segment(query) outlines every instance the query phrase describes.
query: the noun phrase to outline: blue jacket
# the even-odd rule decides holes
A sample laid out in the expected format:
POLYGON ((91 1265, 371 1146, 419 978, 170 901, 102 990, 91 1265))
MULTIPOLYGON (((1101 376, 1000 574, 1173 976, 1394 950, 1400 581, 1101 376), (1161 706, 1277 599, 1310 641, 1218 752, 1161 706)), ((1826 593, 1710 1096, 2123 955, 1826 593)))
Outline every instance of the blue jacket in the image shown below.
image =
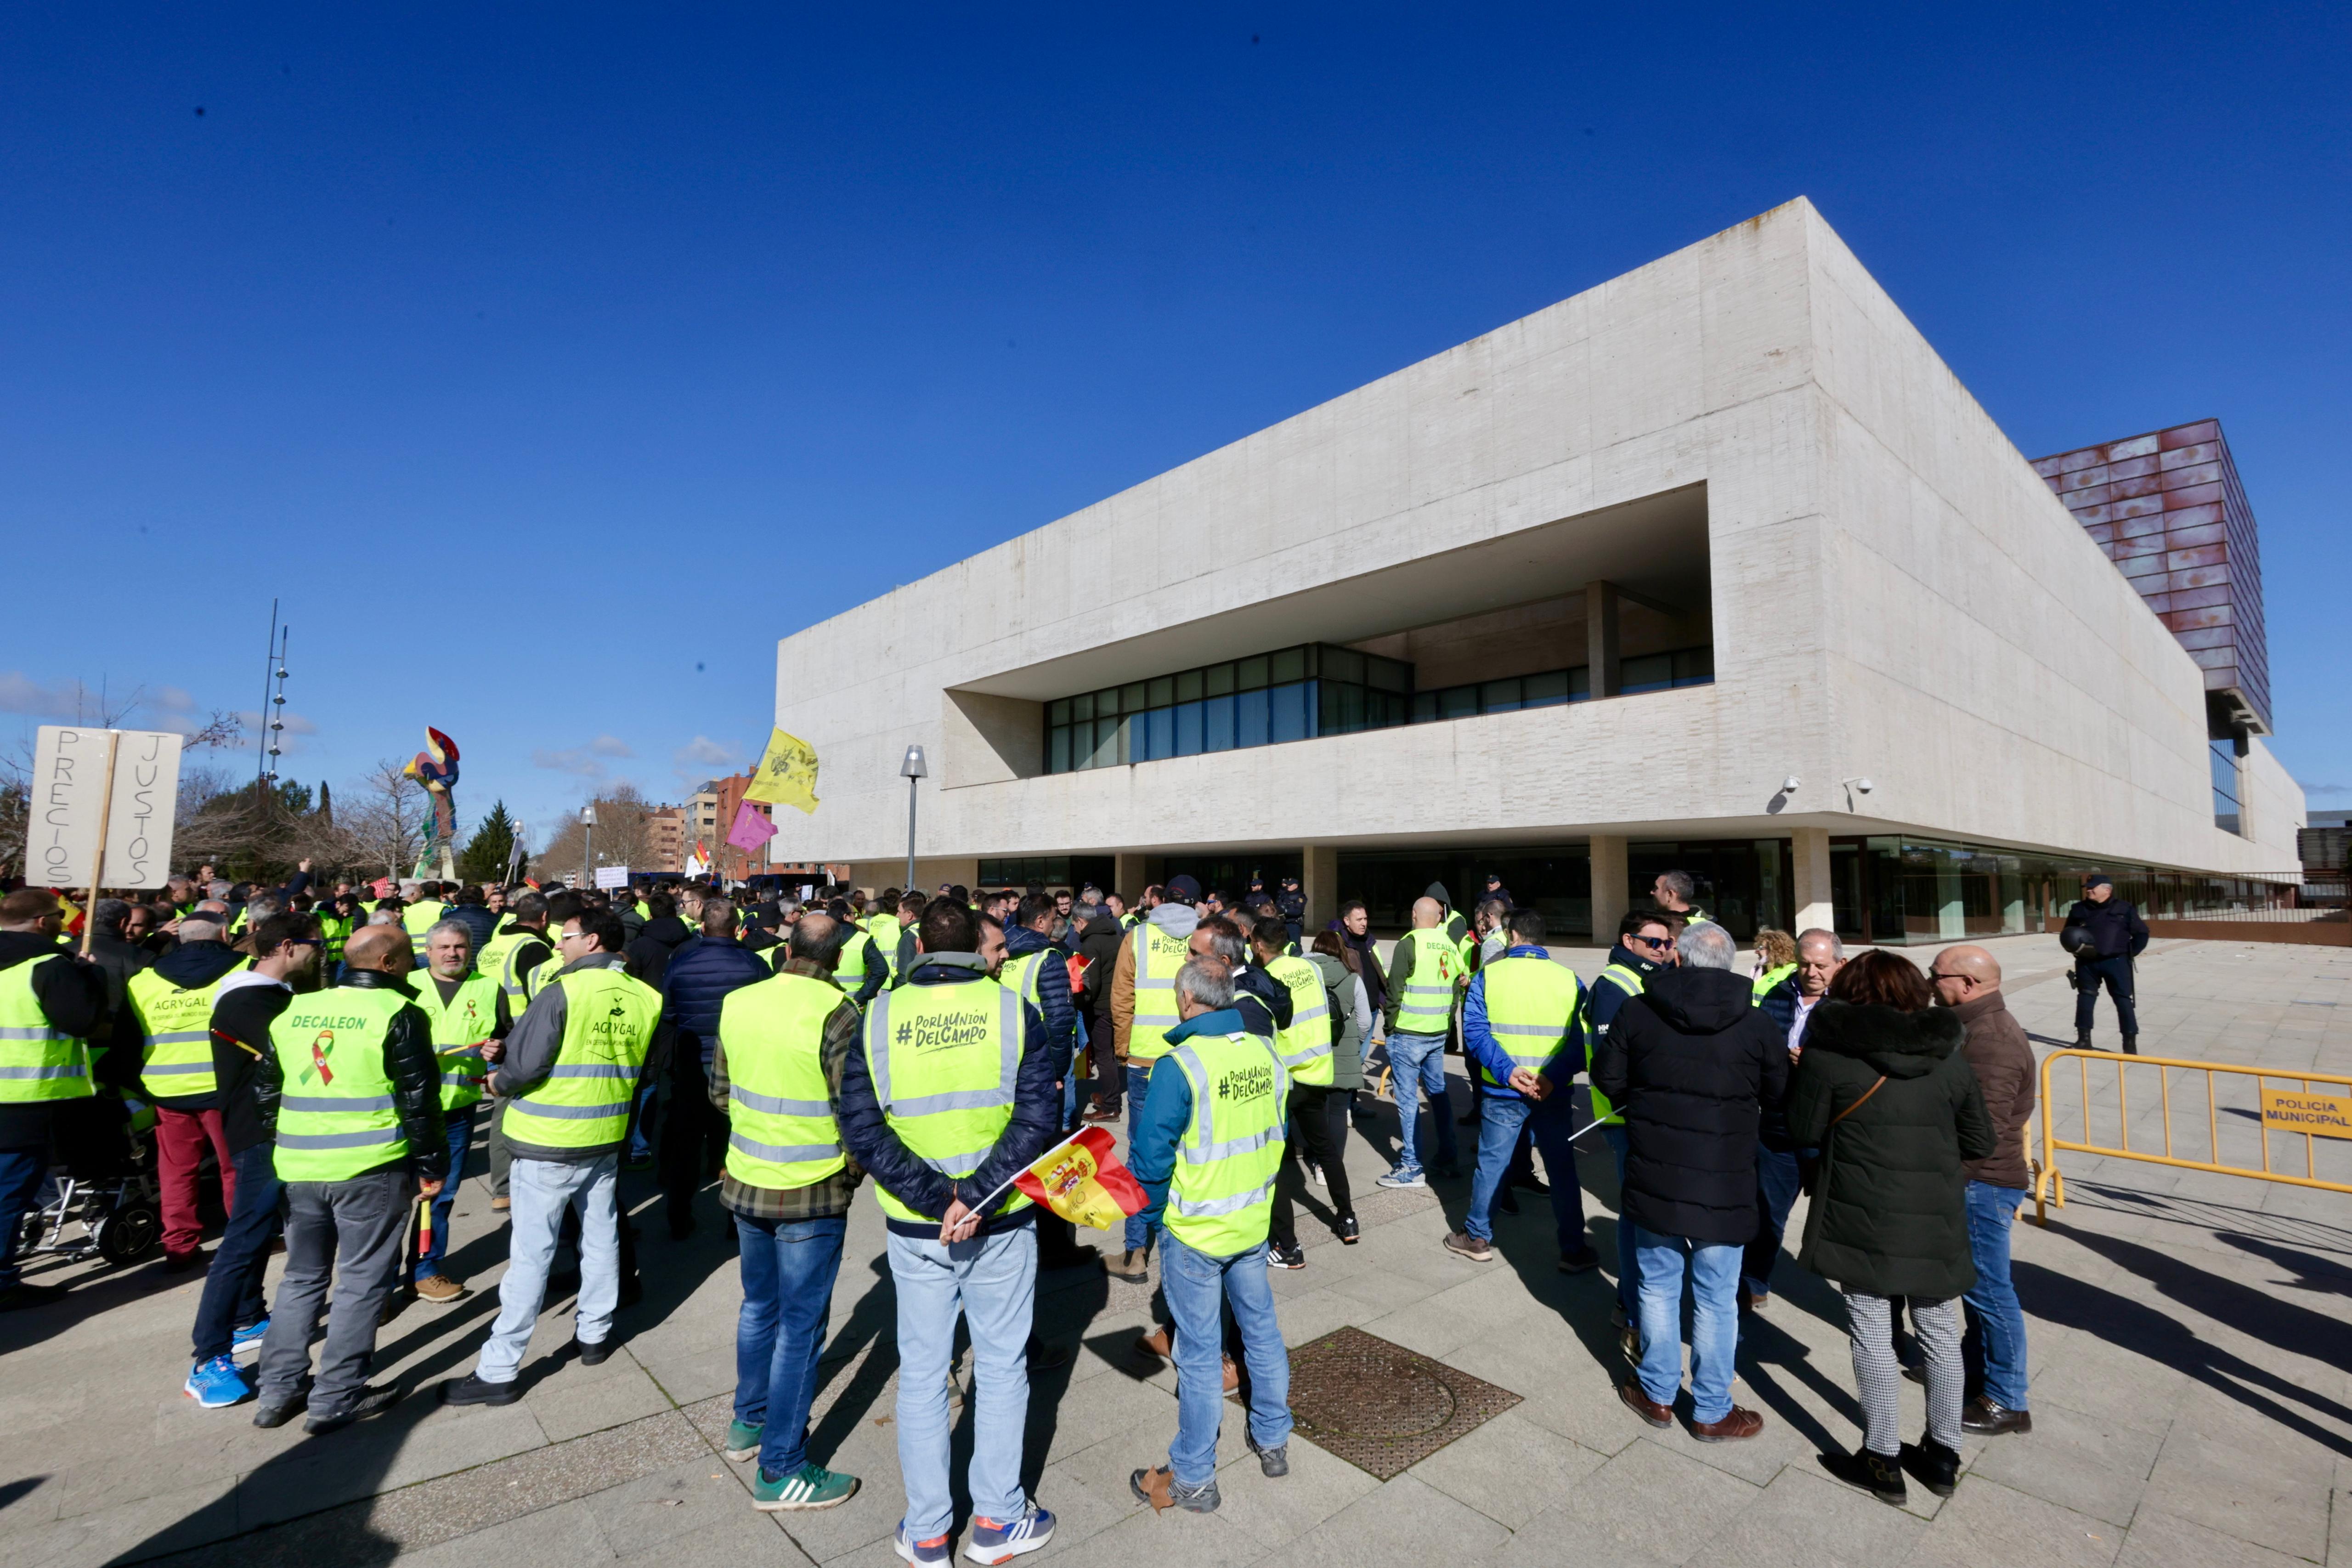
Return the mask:
MULTIPOLYGON (((1472 977, 1465 997, 1463 1029, 1466 1052, 1492 1074, 1496 1082, 1482 1086, 1482 1094, 1510 1100, 1525 1099, 1518 1091, 1508 1087, 1508 1078, 1515 1066, 1508 1052, 1494 1037, 1488 1023, 1484 994, 1485 968, 1472 977)), ((1546 1067, 1543 1076, 1552 1081, 1556 1089, 1566 1089, 1585 1063, 1581 1008, 1578 1018, 1570 1019, 1564 1033, 1568 1043, 1546 1067)), ((1547 949, 1538 944, 1517 944, 1508 948, 1504 956, 1550 959, 1547 949)))
MULTIPOLYGON (((1033 1163, 1058 1138, 1062 1097, 1043 1017, 1036 1008, 1024 1005, 1024 1037, 1016 1081, 1013 1118, 982 1165, 971 1176, 950 1180, 909 1152, 887 1125, 876 1095, 863 1046, 850 1051, 845 1062, 837 1120, 843 1142, 860 1166, 903 1203, 919 1213, 943 1215, 951 1202, 961 1199, 970 1209, 1033 1163)), ((901 983, 909 985, 967 984, 986 976, 977 955, 962 953, 925 954, 901 983)), ((939 1226, 887 1218, 887 1227, 896 1234, 936 1239, 939 1226)), ((982 1233, 1031 1222, 1036 1210, 1026 1205, 1011 1215, 984 1221, 982 1233)))
POLYGON ((707 1072, 712 1061, 721 1008, 726 996, 740 987, 773 976, 770 966, 738 940, 706 937, 680 949, 670 962, 665 974, 663 1021, 673 1028, 673 1051, 697 1053, 707 1072))
POLYGON ((450 903, 445 907, 441 920, 457 921, 467 928, 471 934, 470 952, 478 957, 486 943, 492 938, 502 922, 501 917, 494 913, 482 905, 464 905, 450 903))
POLYGON ((1038 1003, 1053 1056, 1056 1081, 1066 1079, 1076 1047, 1076 1011, 1069 993, 1066 952, 1044 935, 1025 927, 1008 924, 1003 931, 1008 955, 1015 957, 1041 952, 1046 955, 1039 965, 1038 1003))
MULTIPOLYGON (((1585 1021, 1590 1033, 1606 1030, 1629 997, 1614 984, 1601 984, 1597 980, 1586 988, 1585 1021)), ((1662 966, 1653 961, 1640 957, 1621 942, 1611 948, 1605 962, 1631 969, 1648 978, 1655 974, 1662 966)))

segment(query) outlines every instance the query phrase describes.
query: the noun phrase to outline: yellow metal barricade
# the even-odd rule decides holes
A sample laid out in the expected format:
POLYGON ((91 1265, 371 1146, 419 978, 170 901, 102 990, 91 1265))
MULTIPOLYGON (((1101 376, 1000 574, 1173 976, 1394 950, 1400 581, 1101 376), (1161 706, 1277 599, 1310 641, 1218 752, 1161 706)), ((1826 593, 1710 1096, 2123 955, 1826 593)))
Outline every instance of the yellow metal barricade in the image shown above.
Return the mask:
POLYGON ((2320 1138, 2352 1139, 2352 1078, 2110 1052, 2063 1049, 2052 1053, 2041 1063, 2037 1115, 2041 1123, 2041 1157, 2035 1177, 2036 1221, 2046 1226, 2048 1205, 2064 1205, 2064 1184, 2055 1158, 2063 1150, 2352 1194, 2352 1185, 2318 1177, 2316 1150, 2320 1138), (2260 1164, 2232 1163, 2222 1159, 2222 1110, 2216 1097, 2216 1075, 2231 1081, 2253 1080, 2256 1110, 2231 1107, 2231 1113, 2259 1118, 2260 1164), (2189 1110, 2194 1111, 2194 1089, 2201 1085, 2205 1104, 2203 1160, 2176 1152, 2173 1122, 2176 1073, 2185 1075, 2189 1110), (2130 1079, 2136 1073, 2144 1086, 2152 1068, 2162 1121, 2161 1149, 2132 1146, 2130 1079), (2116 1142, 2095 1141, 2091 1097, 2093 1060, 2115 1069, 2116 1142), (2058 1136, 2061 1120, 2053 1098, 2053 1077, 2074 1076, 2079 1093, 2079 1141, 2058 1136), (2270 1138, 2273 1132, 2303 1138, 2305 1170, 2298 1174, 2273 1165, 2270 1138), (2062 1064, 2071 1058, 2076 1064, 2073 1075, 2063 1074, 2062 1064))

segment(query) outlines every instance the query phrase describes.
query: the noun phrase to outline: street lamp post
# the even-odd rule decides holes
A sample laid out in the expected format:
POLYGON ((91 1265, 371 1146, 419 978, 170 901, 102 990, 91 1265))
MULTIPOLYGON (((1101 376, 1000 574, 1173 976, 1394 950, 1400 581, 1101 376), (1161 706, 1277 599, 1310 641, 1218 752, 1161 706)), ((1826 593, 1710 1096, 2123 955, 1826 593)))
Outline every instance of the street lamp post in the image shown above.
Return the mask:
POLYGON ((901 885, 911 891, 915 886, 917 795, 919 781, 927 775, 928 770, 923 747, 916 744, 908 746, 899 771, 909 784, 909 819, 905 882, 901 885))
POLYGON ((580 819, 583 826, 583 857, 581 886, 584 889, 593 885, 593 830, 596 821, 595 807, 591 804, 583 806, 580 819))

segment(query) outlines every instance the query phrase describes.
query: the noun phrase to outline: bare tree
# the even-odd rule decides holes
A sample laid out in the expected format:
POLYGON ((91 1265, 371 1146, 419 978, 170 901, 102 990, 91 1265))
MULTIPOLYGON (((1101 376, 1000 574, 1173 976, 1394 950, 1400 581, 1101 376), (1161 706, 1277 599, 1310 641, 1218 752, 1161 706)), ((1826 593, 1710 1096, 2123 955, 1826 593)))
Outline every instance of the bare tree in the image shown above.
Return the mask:
POLYGON ((385 758, 348 793, 336 816, 338 832, 349 843, 352 867, 383 868, 385 876, 405 876, 422 847, 422 830, 430 810, 423 786, 403 771, 403 761, 385 758))
MULTIPOLYGON (((639 870, 651 869, 653 857, 651 826, 655 807, 635 786, 625 782, 612 785, 590 800, 598 818, 592 837, 596 863, 605 866, 625 865, 639 870)), ((530 858, 534 876, 543 883, 582 871, 587 835, 576 808, 566 813, 560 829, 548 839, 545 847, 530 858)))

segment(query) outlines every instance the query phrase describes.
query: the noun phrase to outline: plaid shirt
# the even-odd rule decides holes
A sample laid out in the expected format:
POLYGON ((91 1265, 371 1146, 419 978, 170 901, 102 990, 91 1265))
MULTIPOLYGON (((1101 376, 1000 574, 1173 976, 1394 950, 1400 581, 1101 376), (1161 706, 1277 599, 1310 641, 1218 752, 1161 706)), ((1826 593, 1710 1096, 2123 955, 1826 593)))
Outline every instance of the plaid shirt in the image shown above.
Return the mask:
MULTIPOLYGON (((781 1189, 754 1186, 740 1181, 730 1171, 723 1176, 719 1198, 726 1209, 748 1218, 770 1221, 796 1221, 845 1215, 863 1173, 853 1156, 842 1171, 805 1187, 781 1189)), ((845 997, 826 1020, 822 1048, 823 1065, 835 1113, 837 1117, 843 1066, 850 1050, 858 1043, 863 1019, 856 1005, 845 997)), ((723 1114, 729 1110, 730 1089, 726 1042, 717 1040, 708 1082, 710 1100, 723 1114)), ((789 959, 780 972, 833 983, 833 976, 808 960, 789 959)))

